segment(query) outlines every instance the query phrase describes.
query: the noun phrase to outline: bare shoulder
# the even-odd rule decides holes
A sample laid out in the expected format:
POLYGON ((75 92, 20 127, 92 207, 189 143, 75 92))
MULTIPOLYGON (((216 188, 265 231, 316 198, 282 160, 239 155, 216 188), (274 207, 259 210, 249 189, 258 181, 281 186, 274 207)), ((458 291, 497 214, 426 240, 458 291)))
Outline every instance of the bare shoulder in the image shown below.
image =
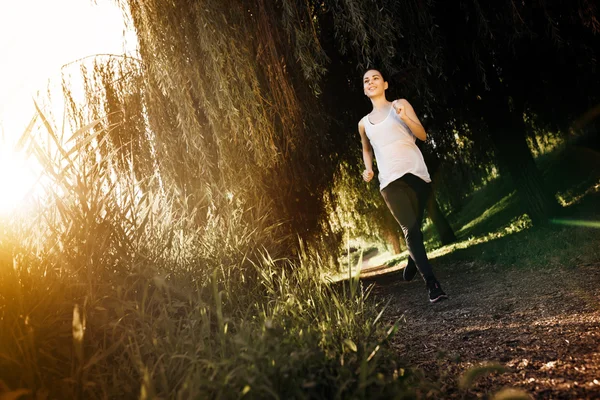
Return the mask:
POLYGON ((363 131, 364 129, 364 123, 363 119, 365 118, 361 118, 358 123, 358 127, 359 131, 363 131))

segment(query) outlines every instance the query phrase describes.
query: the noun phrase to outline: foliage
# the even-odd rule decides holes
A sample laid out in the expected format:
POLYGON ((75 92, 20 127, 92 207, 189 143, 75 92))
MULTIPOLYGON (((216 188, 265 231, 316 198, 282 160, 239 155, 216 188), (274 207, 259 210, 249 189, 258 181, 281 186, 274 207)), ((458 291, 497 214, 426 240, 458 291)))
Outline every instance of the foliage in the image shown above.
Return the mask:
POLYGON ((467 389, 473 385, 476 380, 488 374, 496 372, 501 373, 506 372, 506 368, 504 366, 497 364, 487 364, 474 367, 466 371, 461 377, 459 381, 459 387, 462 389, 467 389))
MULTIPOLYGON (((292 238, 296 233, 307 239, 318 238, 326 215, 323 193, 331 192, 339 164, 356 162, 351 139, 359 103, 345 94, 358 92, 352 82, 367 66, 383 68, 392 84, 419 107, 432 137, 428 151, 444 166, 439 175, 440 202, 447 208, 459 208, 464 194, 485 183, 490 173, 495 174, 494 149, 486 143, 488 128, 474 98, 483 96, 481 85, 488 87, 487 57, 481 50, 490 44, 498 45, 498 54, 491 57, 505 68, 500 77, 510 83, 515 71, 507 67, 508 53, 495 37, 510 37, 520 44, 535 37, 537 25, 523 31, 519 19, 525 18, 521 4, 506 8, 458 1, 451 5, 414 1, 382 1, 378 7, 356 0, 334 0, 323 2, 288 0, 269 2, 263 0, 191 2, 180 0, 168 3, 152 0, 120 0, 121 7, 129 14, 139 39, 140 60, 126 60, 108 67, 98 66, 93 70, 101 90, 87 85, 89 104, 107 104, 106 111, 127 130, 123 119, 135 121, 139 139, 130 151, 143 163, 161 171, 161 180, 178 189, 188 208, 203 210, 196 215, 205 214, 209 192, 225 191, 249 204, 270 198, 272 222, 284 220, 292 238), (456 33, 445 35, 449 19, 458 11, 467 13, 464 30, 478 29, 472 39, 473 49, 466 49, 464 41, 453 43, 456 33), (135 104, 126 104, 126 97, 133 97, 135 104), (457 58, 447 53, 459 49, 457 58), (466 62, 474 68, 459 69, 466 62), (130 80, 125 90, 120 81, 130 80), (119 110, 127 110, 123 117, 118 117, 119 110), (101 96, 89 95, 96 90, 101 96)), ((573 14, 559 17, 572 26, 579 21, 593 31, 594 25, 589 13, 573 14)), ((116 128, 113 142, 118 148, 129 135, 116 128)), ((554 9, 548 6, 542 12, 557 19, 554 9)), ((587 35, 585 45, 576 51, 589 51, 587 35)), ((567 29, 564 38, 579 34, 567 29)), ((521 46, 511 47, 521 56, 521 46)), ((579 9, 592 7, 586 1, 579 9)), ((540 108, 530 104, 533 114, 540 108)), ((540 112, 542 125, 546 115, 540 112)), ((528 17, 535 22, 537 14, 528 17)))
MULTIPOLYGON (((45 168, 45 189, 47 196, 37 206, 37 213, 1 221, 0 242, 0 371, 7 387, 54 398, 246 397, 251 398, 278 397, 321 398, 356 396, 373 398, 412 393, 408 385, 416 381, 407 374, 399 373, 400 365, 386 350, 388 338, 399 326, 381 326, 381 305, 368 300, 370 291, 354 280, 348 287, 335 287, 321 280, 322 262, 319 255, 301 245, 297 258, 272 257, 285 239, 278 234, 279 226, 269 224, 260 205, 248 206, 232 198, 222 215, 211 206, 201 228, 177 204, 177 193, 150 180, 142 193, 134 173, 115 169, 117 152, 98 158, 91 140, 71 140, 69 146, 59 139, 48 122, 43 124, 53 144, 40 147, 36 131, 27 132, 19 143, 34 154, 45 168)), ((109 132, 98 129, 94 134, 100 143, 109 132)), ((87 139, 94 125, 75 134, 87 139)))
MULTIPOLYGON (((334 119, 354 117, 359 106, 344 107, 359 97, 345 96, 358 67, 384 65, 394 80, 415 93, 423 93, 422 107, 431 117, 434 154, 450 165, 460 164, 463 171, 443 180, 477 186, 486 180, 492 170, 490 152, 481 150, 485 125, 454 110, 443 112, 447 102, 434 103, 433 80, 459 85, 441 84, 440 92, 459 99, 456 108, 472 114, 476 96, 488 84, 489 70, 479 68, 484 46, 495 41, 496 27, 509 13, 514 23, 522 13, 522 9, 485 9, 477 2, 462 2, 451 12, 468 12, 480 32, 476 48, 456 53, 474 55, 458 62, 438 50, 454 51, 436 21, 442 11, 431 2, 383 2, 383 9, 355 0, 309 1, 121 0, 138 34, 141 56, 97 58, 80 64, 79 81, 65 71, 63 84, 73 134, 66 139, 37 108, 43 131, 26 131, 18 145, 38 160, 44 171, 40 182, 45 192, 30 217, 6 219, 0 225, 0 372, 17 394, 32 390, 39 398, 186 397, 360 397, 413 396, 420 379, 407 373, 386 349, 389 336, 398 327, 382 328, 378 306, 367 301, 370 292, 353 279, 348 286, 334 286, 321 280, 322 269, 331 268, 324 255, 298 246, 296 238, 313 239, 330 235, 335 243, 343 230, 377 236, 389 226, 382 213, 367 214, 365 210, 384 209, 376 190, 364 190, 347 124, 334 119), (321 90, 341 81, 343 90, 321 90), (405 37, 405 51, 398 52, 395 45, 405 37), (77 87, 81 86, 86 96, 77 99, 77 87), (395 72, 396 65, 411 75, 395 72)), ((579 8, 585 29, 598 30, 590 1, 582 1, 579 8)), ((519 217, 501 228, 511 232, 525 229, 528 221, 519 217)), ((561 42, 550 11, 543 9, 552 37, 561 42)), ((496 216, 512 204, 508 197, 486 216, 496 216)), ((575 32, 587 40, 578 54, 588 54, 593 39, 575 32)), ((510 51, 491 55, 505 67, 510 51)), ((521 247, 506 260, 514 261, 531 250, 521 247)), ((460 27, 448 12, 445 21, 460 27)), ((520 32, 507 29, 502 39, 520 32)), ((532 116, 541 108, 530 102, 532 116)), ((528 103, 515 94, 515 104, 528 103)), ((574 18, 573 9, 564 18, 574 18)))
POLYGON ((532 397, 525 392, 517 389, 506 388, 493 395, 492 400, 530 400, 532 397))
MULTIPOLYGON (((271 222, 290 221, 284 225, 290 234, 314 235, 323 208, 319 193, 327 186, 335 165, 328 128, 317 111, 315 92, 322 69, 318 64, 323 57, 318 44, 311 39, 319 29, 303 8, 277 2, 208 1, 199 3, 181 0, 169 3, 158 1, 132 1, 120 4, 129 13, 139 41, 141 63, 136 71, 140 81, 132 83, 143 106, 132 110, 120 101, 120 106, 146 125, 144 131, 160 162, 161 180, 177 189, 190 208, 205 211, 207 192, 222 190, 250 204, 267 199, 271 201, 271 222), (301 47, 310 40, 314 44, 308 57, 301 47), (313 65, 312 69, 305 71, 294 67, 297 56, 302 66, 313 65)), ((101 96, 90 100, 94 103, 102 102, 109 92, 120 92, 122 88, 110 88, 115 73, 108 73, 101 96)), ((97 67, 94 74, 102 76, 107 74, 97 67)))
POLYGON ((362 179, 362 173, 356 168, 360 165, 358 161, 351 164, 341 163, 335 177, 331 192, 327 193, 325 203, 328 211, 327 226, 323 231, 328 231, 341 235, 349 234, 353 237, 361 237, 382 242, 388 240, 388 235, 393 234, 397 236, 400 234, 398 225, 384 203, 376 181, 365 183, 362 179))
MULTIPOLYGON (((430 224, 424 227, 425 245, 433 262, 450 265, 476 262, 523 268, 542 268, 550 266, 569 265, 592 262, 598 258, 597 234, 595 224, 600 216, 597 209, 598 193, 600 178, 600 162, 596 152, 588 148, 564 144, 537 159, 538 164, 545 173, 546 182, 563 206, 558 217, 545 226, 533 227, 529 217, 520 209, 516 195, 510 184, 500 177, 493 180, 466 197, 464 207, 459 211, 455 211, 448 216, 459 242, 446 246, 441 245, 430 224)), ((385 259, 384 264, 391 266, 401 263, 408 255, 404 253, 385 259)))
MULTIPOLYGON (((391 373, 399 367, 385 352, 387 333, 374 324, 375 310, 366 303, 366 292, 358 287, 355 293, 340 294, 319 280, 318 267, 309 255, 303 255, 298 273, 288 275, 278 264, 292 261, 275 261, 265 258, 255 265, 259 275, 257 282, 244 285, 243 263, 228 278, 220 267, 206 263, 192 271, 168 270, 151 263, 137 265, 138 272, 112 279, 111 284, 83 283, 68 273, 43 275, 42 264, 26 260, 20 261, 13 269, 8 256, 2 262, 2 374, 12 388, 28 388, 38 393, 48 392, 52 397, 73 398, 136 397, 140 391, 150 397, 204 396, 232 398, 244 394, 254 399, 266 396, 320 398, 342 397, 346 394, 368 392, 371 398, 406 390, 407 379, 393 377, 391 373), (210 282, 202 283, 203 275, 216 266, 210 282), (71 335, 71 319, 83 335, 71 335), (81 312, 81 318, 74 318, 73 306, 81 312)), ((6 249, 18 260, 31 254, 25 249, 6 249)))

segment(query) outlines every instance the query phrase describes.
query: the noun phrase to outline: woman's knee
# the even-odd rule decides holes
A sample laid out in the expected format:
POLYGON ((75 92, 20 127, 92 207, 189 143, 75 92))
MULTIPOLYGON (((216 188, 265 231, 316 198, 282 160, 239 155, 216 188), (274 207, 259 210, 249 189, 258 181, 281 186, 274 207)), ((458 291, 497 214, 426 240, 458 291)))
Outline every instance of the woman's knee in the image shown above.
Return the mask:
POLYGON ((402 228, 407 244, 416 240, 422 241, 422 233, 419 224, 415 223, 409 228, 403 226, 402 228))

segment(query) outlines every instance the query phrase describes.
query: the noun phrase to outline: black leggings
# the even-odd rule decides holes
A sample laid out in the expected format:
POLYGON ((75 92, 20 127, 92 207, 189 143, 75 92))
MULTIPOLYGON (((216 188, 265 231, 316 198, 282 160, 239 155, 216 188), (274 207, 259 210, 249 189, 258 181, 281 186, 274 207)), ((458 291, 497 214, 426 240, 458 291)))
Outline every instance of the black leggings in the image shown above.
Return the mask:
POLYGON ((427 256, 423 241, 423 236, 421 230, 421 226, 425 207, 429 198, 431 191, 429 184, 413 174, 407 174, 392 182, 381 191, 382 195, 388 207, 395 218, 400 225, 404 234, 409 254, 409 258, 407 268, 416 266, 425 281, 435 278, 427 256))

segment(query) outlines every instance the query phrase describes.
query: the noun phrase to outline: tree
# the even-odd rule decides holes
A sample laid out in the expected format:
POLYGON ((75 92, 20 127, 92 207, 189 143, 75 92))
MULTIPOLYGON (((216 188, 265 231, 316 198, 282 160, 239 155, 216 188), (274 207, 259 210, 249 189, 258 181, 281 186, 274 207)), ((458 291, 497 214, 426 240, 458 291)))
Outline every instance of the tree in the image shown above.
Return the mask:
MULTIPOLYGON (((572 87, 561 84, 565 76, 578 76, 567 63, 560 61, 574 55, 593 54, 591 42, 598 42, 591 32, 599 31, 597 22, 590 12, 595 6, 587 1, 579 2, 578 7, 567 8, 551 1, 541 1, 538 9, 513 2, 488 2, 484 4, 475 0, 468 2, 446 2, 436 7, 434 11, 444 40, 445 57, 445 68, 451 89, 448 102, 457 104, 467 112, 467 121, 475 121, 479 116, 487 128, 502 174, 511 177, 524 209, 535 223, 542 223, 557 212, 558 204, 546 188, 540 172, 536 166, 526 140, 527 135, 523 117, 526 110, 533 108, 544 118, 551 113, 552 106, 545 99, 559 97, 572 99, 583 97, 572 87), (560 35, 569 35, 569 41, 582 40, 587 44, 574 49, 562 47, 560 35), (548 82, 557 82, 557 86, 550 86, 548 82), (591 30, 582 29, 587 23, 591 30)), ((575 109, 568 106, 559 111, 566 118, 575 109)), ((593 68, 593 62, 589 62, 583 68, 593 68)), ((593 84, 598 85, 597 78, 593 84)))
MULTIPOLYGON (((345 18, 356 23, 344 25, 345 29, 340 35, 342 41, 349 41, 356 47, 375 49, 366 55, 355 51, 354 60, 360 68, 392 65, 403 73, 391 74, 392 86, 401 86, 415 97, 415 104, 432 116, 428 123, 432 131, 444 131, 448 121, 461 121, 457 126, 468 126, 479 152, 487 152, 485 146, 491 143, 501 174, 511 178, 525 210, 535 223, 542 223, 557 211, 558 205, 546 188, 526 142, 527 131, 523 119, 524 111, 535 110, 544 123, 560 113, 567 118, 575 112, 582 112, 582 106, 593 96, 581 96, 577 89, 586 86, 598 87, 597 74, 593 74, 599 46, 596 34, 600 29, 593 2, 582 0, 572 7, 565 7, 560 1, 540 0, 538 7, 510 0, 484 3, 477 0, 456 0, 439 3, 407 1, 395 4, 383 0, 379 7, 362 6, 355 1, 346 11, 354 16, 345 18), (396 23, 393 29, 394 35, 385 35, 386 47, 369 27, 381 27, 378 32, 390 29, 376 24, 383 19, 382 15, 390 16, 396 23), (556 112, 556 106, 545 100, 561 98, 578 99, 556 112), (572 76, 577 85, 564 84, 564 76, 572 76), (576 73, 583 67, 589 74, 576 73), (579 60, 574 67, 571 59, 579 60), (551 88, 549 82, 558 82, 551 88)), ((438 146, 439 153, 448 149, 438 146)))
POLYGON ((322 193, 329 184, 335 169, 328 133, 318 109, 318 79, 311 80, 313 75, 320 76, 326 56, 319 49, 319 42, 311 39, 316 32, 311 8, 299 7, 289 2, 218 0, 190 1, 128 0, 120 3, 129 13, 138 36, 144 85, 140 88, 145 102, 139 112, 148 123, 160 161, 164 181, 176 188, 201 225, 206 210, 226 203, 231 198, 248 208, 267 203, 270 211, 267 217, 274 222, 284 221, 291 239, 295 241, 295 234, 309 236, 317 230, 319 219, 323 214, 322 193))
MULTIPOLYGON (((177 0, 170 2, 155 0, 122 0, 122 6, 129 9, 139 39, 144 101, 139 113, 146 113, 166 179, 176 186, 191 209, 207 209, 207 201, 220 191, 229 193, 246 205, 258 204, 268 199, 273 220, 288 222, 289 232, 308 237, 316 233, 324 212, 323 193, 332 190, 334 177, 340 162, 355 162, 356 120, 364 113, 359 77, 364 67, 375 66, 388 69, 393 86, 401 87, 416 106, 429 116, 424 122, 429 132, 441 132, 450 123, 457 127, 467 126, 478 152, 488 153, 486 138, 490 137, 502 173, 511 176, 524 207, 536 223, 544 220, 556 210, 556 203, 546 189, 525 141, 526 131, 522 116, 524 110, 534 107, 544 119, 550 114, 548 105, 538 99, 549 92, 544 82, 571 68, 563 66, 536 75, 536 70, 552 57, 547 55, 530 68, 514 62, 528 59, 528 43, 542 44, 553 54, 567 55, 569 51, 557 51, 556 37, 584 38, 585 45, 572 52, 595 56, 597 23, 592 2, 580 0, 576 7, 566 8, 556 0, 541 0, 538 10, 507 0, 483 5, 477 0, 438 2, 380 0, 375 8, 372 3, 358 0, 276 0, 177 0)), ((455 161, 464 157, 453 138, 446 140, 439 134, 430 145, 439 156, 452 147, 455 161)), ((574 88, 561 84, 559 94, 574 93, 574 88)), ((581 62, 588 70, 594 62, 581 62)), ((598 82, 581 80, 578 85, 598 82)))

